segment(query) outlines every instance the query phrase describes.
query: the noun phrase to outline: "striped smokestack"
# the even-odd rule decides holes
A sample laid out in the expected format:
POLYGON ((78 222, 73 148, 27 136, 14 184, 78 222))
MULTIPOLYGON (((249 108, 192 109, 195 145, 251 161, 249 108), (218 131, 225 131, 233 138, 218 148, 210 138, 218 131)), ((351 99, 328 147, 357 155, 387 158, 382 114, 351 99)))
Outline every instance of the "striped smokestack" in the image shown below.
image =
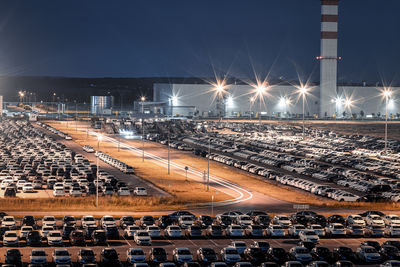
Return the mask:
POLYGON ((326 116, 331 117, 335 112, 335 105, 330 101, 337 96, 337 48, 338 26, 338 0, 321 0, 321 56, 319 57, 320 61, 320 117, 324 117, 326 116))

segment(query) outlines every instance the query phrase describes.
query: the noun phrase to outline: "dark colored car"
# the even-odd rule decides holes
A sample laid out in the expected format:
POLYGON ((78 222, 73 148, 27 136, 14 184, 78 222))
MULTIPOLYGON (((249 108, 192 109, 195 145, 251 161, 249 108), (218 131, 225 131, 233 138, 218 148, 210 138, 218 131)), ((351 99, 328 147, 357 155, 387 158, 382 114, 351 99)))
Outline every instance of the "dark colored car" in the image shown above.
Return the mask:
POLYGON ((15 188, 11 187, 7 187, 4 192, 4 197, 16 197, 17 190, 15 188))
POLYGON ((270 247, 270 244, 266 241, 254 241, 250 246, 250 247, 254 247, 258 248, 264 253, 266 253, 270 247))
POLYGON ((33 216, 24 216, 22 220, 21 224, 25 226, 30 226, 34 227, 35 225, 35 220, 33 216))
POLYGON ((310 251, 316 246, 314 242, 308 241, 299 241, 298 243, 298 247, 299 246, 305 247, 310 251))
POLYGON ((251 262, 253 266, 257 266, 263 262, 264 262, 266 257, 260 248, 253 247, 249 247, 244 250, 243 257, 245 261, 251 262))
POLYGON ((203 228, 206 228, 213 223, 213 220, 211 216, 205 215, 201 215, 200 217, 199 215, 198 222, 199 226, 203 228))
POLYGON ((340 246, 333 249, 333 256, 335 259, 335 261, 342 261, 340 260, 348 261, 352 261, 352 262, 356 260, 355 254, 353 250, 349 247, 344 246, 340 246))
POLYGON ((364 246, 371 246, 377 250, 378 252, 381 248, 381 244, 380 246, 379 242, 370 240, 365 241, 361 242, 361 244, 359 245, 364 246))
POLYGON ((191 225, 191 227, 190 225, 186 231, 187 235, 188 236, 192 238, 196 238, 197 236, 197 238, 202 236, 202 230, 200 226, 196 225, 191 225))
POLYGON ((126 229, 127 227, 135 224, 135 221, 133 217, 131 216, 123 216, 122 218, 121 216, 120 222, 120 226, 122 229, 126 229))
POLYGON ((5 263, 8 264, 13 264, 17 266, 22 266, 22 255, 19 250, 20 249, 8 249, 5 254, 5 263))
POLYGON ((85 249, 80 249, 78 252, 78 263, 81 264, 95 263, 96 261, 96 256, 93 251, 94 250, 90 249, 84 248, 85 249))
POLYGON ((93 232, 99 228, 96 226, 87 226, 89 227, 85 227, 84 230, 85 239, 90 239, 92 235, 93 232))
POLYGON ((26 244, 29 246, 41 246, 42 242, 41 241, 41 236, 39 232, 40 231, 31 231, 27 234, 26 239, 26 244))
POLYGON ((212 262, 217 261, 217 256, 215 252, 212 248, 199 248, 197 251, 197 259, 200 263, 209 264, 212 262))
POLYGON ((400 241, 396 240, 387 240, 389 241, 385 241, 382 245, 382 246, 387 245, 393 246, 400 250, 400 241))
POLYGON ((117 252, 114 248, 104 248, 101 252, 100 259, 101 263, 105 266, 120 266, 119 256, 117 252))
POLYGON ((329 248, 321 246, 318 246, 314 248, 310 252, 314 260, 319 261, 325 261, 329 263, 330 263, 334 262, 334 258, 333 255, 329 249, 329 248))
POLYGON ((275 263, 281 264, 285 263, 288 259, 288 254, 285 250, 284 248, 278 247, 270 247, 267 252, 266 254, 266 258, 270 261, 277 262, 275 263))
POLYGON ((398 249, 396 247, 388 245, 383 245, 379 251, 384 261, 389 260, 399 260, 400 258, 400 253, 398 249))
POLYGON ((164 248, 156 247, 152 248, 151 247, 149 254, 149 261, 155 263, 159 263, 167 261, 167 254, 164 248))
POLYGON ((159 227, 163 228, 167 228, 166 227, 173 224, 173 219, 168 215, 162 215, 159 219, 159 224, 158 222, 159 227))
POLYGON ((10 228, 8 227, 3 226, 1 227, 0 228, 0 240, 3 240, 3 237, 5 232, 10 230, 10 228))
POLYGON ((343 216, 339 215, 332 215, 328 217, 327 220, 328 223, 339 223, 344 225, 345 223, 345 218, 344 220, 343 216))
POLYGON ((71 245, 75 245, 79 244, 80 245, 84 245, 85 243, 85 236, 83 231, 79 230, 75 230, 71 232, 69 236, 70 243, 71 245))
POLYGON ((106 232, 103 230, 95 230, 92 234, 92 238, 91 238, 94 245, 103 245, 107 243, 107 239, 106 232))
POLYGON ((106 233, 107 239, 110 240, 119 240, 119 237, 120 239, 118 228, 116 226, 112 226, 110 227, 106 227, 105 231, 106 233))
POLYGON ((73 226, 64 225, 63 227, 62 234, 63 238, 65 239, 69 239, 69 236, 71 232, 75 231, 75 227, 73 226))
POLYGON ((155 221, 153 217, 151 216, 143 216, 140 220, 140 224, 142 227, 151 226, 149 225, 154 225, 155 223, 155 221))

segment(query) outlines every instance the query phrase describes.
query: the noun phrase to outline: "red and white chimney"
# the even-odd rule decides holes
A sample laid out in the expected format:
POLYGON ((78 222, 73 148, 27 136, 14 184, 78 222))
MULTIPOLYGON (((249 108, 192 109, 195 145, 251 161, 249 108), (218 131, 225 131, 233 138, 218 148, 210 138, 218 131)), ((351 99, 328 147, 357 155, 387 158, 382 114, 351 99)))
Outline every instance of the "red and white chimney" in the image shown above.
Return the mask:
POLYGON ((338 0, 321 0, 321 54, 319 58, 320 60, 320 117, 324 117, 326 116, 330 117, 335 113, 336 109, 335 104, 332 104, 332 99, 336 98, 337 94, 337 49, 338 27, 338 0))

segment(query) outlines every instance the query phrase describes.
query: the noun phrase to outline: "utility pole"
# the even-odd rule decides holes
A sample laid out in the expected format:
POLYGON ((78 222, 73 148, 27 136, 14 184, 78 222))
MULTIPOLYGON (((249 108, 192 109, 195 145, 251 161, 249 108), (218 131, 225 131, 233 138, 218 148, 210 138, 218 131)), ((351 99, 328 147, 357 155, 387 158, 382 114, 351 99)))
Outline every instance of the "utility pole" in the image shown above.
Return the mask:
POLYGON ((168 176, 170 173, 170 123, 169 121, 168 132, 168 176))
POLYGON ((207 193, 209 190, 209 182, 210 166, 210 162, 211 146, 211 138, 209 135, 209 139, 208 154, 208 165, 207 180, 207 193))

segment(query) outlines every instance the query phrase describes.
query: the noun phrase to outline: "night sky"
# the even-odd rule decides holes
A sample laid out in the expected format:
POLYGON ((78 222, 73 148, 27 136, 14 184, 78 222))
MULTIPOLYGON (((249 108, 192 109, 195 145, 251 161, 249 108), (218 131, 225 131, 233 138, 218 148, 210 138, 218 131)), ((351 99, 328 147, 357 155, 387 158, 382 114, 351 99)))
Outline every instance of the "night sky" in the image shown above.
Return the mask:
MULTIPOLYGON (((262 77, 269 72, 272 78, 295 79, 297 71, 304 77, 310 75, 318 81, 319 65, 315 58, 320 52, 320 0, 143 0, 111 1, 93 0, 43 1, 39 0, 13 1, 1 0, 0 5, 0 75, 33 75, 87 77, 175 77, 179 76, 196 77, 212 76, 215 71, 219 76, 225 73, 242 78, 254 78, 253 69, 262 77)), ((339 65, 339 81, 353 82, 368 81, 396 81, 400 62, 400 17, 400 0, 342 0, 339 9, 339 55, 343 58, 339 65)))

